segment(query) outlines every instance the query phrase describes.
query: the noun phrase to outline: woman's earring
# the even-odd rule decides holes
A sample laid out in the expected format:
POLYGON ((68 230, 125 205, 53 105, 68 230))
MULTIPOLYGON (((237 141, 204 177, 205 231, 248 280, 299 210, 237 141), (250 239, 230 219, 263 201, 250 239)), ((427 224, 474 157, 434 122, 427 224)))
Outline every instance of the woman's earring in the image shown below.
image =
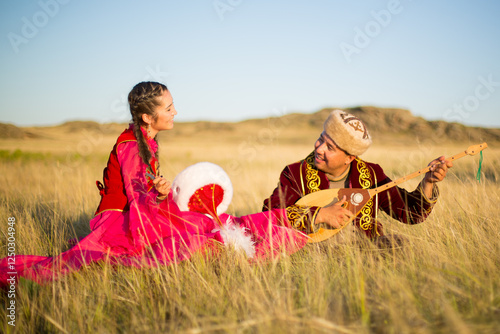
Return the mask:
POLYGON ((147 136, 148 138, 146 139, 152 139, 151 137, 150 126, 148 123, 147 127, 146 132, 147 130, 147 136))

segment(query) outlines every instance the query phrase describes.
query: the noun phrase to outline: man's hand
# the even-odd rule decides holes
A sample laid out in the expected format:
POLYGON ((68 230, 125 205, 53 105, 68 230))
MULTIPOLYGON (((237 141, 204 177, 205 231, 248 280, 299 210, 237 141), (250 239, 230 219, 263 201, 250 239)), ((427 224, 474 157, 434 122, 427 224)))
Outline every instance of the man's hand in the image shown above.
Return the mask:
POLYGON ((426 174, 422 182, 422 187, 423 191, 428 199, 432 198, 433 193, 432 192, 434 184, 441 181, 445 178, 448 168, 452 168, 454 164, 450 161, 446 160, 444 156, 442 156, 430 162, 428 166, 431 166, 430 171, 426 173, 426 174))
POLYGON ((342 200, 330 206, 321 208, 319 211, 314 223, 319 224, 324 223, 334 228, 339 228, 346 224, 354 215, 352 212, 342 207, 346 202, 346 198, 347 197, 343 196, 342 200))

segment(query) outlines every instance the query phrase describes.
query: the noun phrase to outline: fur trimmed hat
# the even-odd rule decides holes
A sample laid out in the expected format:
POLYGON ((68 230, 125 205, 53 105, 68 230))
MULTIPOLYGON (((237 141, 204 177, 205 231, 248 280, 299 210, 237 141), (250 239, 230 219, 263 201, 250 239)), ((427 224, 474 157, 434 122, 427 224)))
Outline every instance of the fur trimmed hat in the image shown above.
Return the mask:
POLYGON ((193 211, 211 215, 213 218, 225 212, 231 202, 233 194, 233 189, 231 181, 226 172, 218 165, 208 162, 201 162, 190 166, 185 169, 176 176, 172 183, 173 199, 182 211, 193 211))
POLYGON ((341 110, 333 110, 324 123, 324 130, 329 137, 333 140, 338 147, 352 155, 358 156, 362 154, 370 147, 372 140, 368 130, 365 125, 360 119, 353 115, 341 110))
POLYGON ((233 248, 238 251, 244 251, 248 258, 254 258, 256 251, 254 242, 251 234, 247 233, 247 228, 236 223, 231 216, 227 216, 223 222, 217 217, 226 211, 232 199, 233 193, 233 188, 229 177, 225 171, 218 165, 208 162, 201 162, 188 167, 178 174, 172 183, 172 187, 173 199, 181 211, 189 211, 203 213, 211 216, 219 222, 219 227, 213 230, 212 233, 219 232, 224 244, 233 248))

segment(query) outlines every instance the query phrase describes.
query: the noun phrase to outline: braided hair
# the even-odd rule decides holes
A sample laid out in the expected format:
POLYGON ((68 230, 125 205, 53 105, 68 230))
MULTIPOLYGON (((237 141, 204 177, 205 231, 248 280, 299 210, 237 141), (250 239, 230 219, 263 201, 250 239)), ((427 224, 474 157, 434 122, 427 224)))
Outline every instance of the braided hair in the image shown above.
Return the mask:
MULTIPOLYGON (((133 129, 135 137, 136 137, 139 149, 139 154, 145 164, 148 166, 152 155, 146 140, 141 130, 141 126, 148 126, 143 120, 141 115, 146 114, 150 116, 156 122, 158 115, 154 109, 160 105, 159 97, 161 97, 164 92, 168 90, 166 86, 157 82, 141 82, 133 87, 128 96, 128 101, 130 106, 130 110, 132 118, 132 122, 134 125, 133 129)), ((157 143, 157 135, 153 138, 157 143)), ((158 160, 158 150, 155 155, 158 160)))

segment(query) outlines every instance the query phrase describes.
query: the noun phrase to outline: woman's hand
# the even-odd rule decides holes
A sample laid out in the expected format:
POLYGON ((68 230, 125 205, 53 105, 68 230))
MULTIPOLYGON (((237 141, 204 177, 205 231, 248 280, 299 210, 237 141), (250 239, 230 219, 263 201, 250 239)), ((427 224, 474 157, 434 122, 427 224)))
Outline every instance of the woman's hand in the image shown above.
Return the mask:
POLYGON ((171 183, 161 176, 160 177, 156 177, 153 181, 154 186, 156 190, 157 190, 159 194, 157 198, 160 201, 165 199, 170 191, 171 187, 171 183))

